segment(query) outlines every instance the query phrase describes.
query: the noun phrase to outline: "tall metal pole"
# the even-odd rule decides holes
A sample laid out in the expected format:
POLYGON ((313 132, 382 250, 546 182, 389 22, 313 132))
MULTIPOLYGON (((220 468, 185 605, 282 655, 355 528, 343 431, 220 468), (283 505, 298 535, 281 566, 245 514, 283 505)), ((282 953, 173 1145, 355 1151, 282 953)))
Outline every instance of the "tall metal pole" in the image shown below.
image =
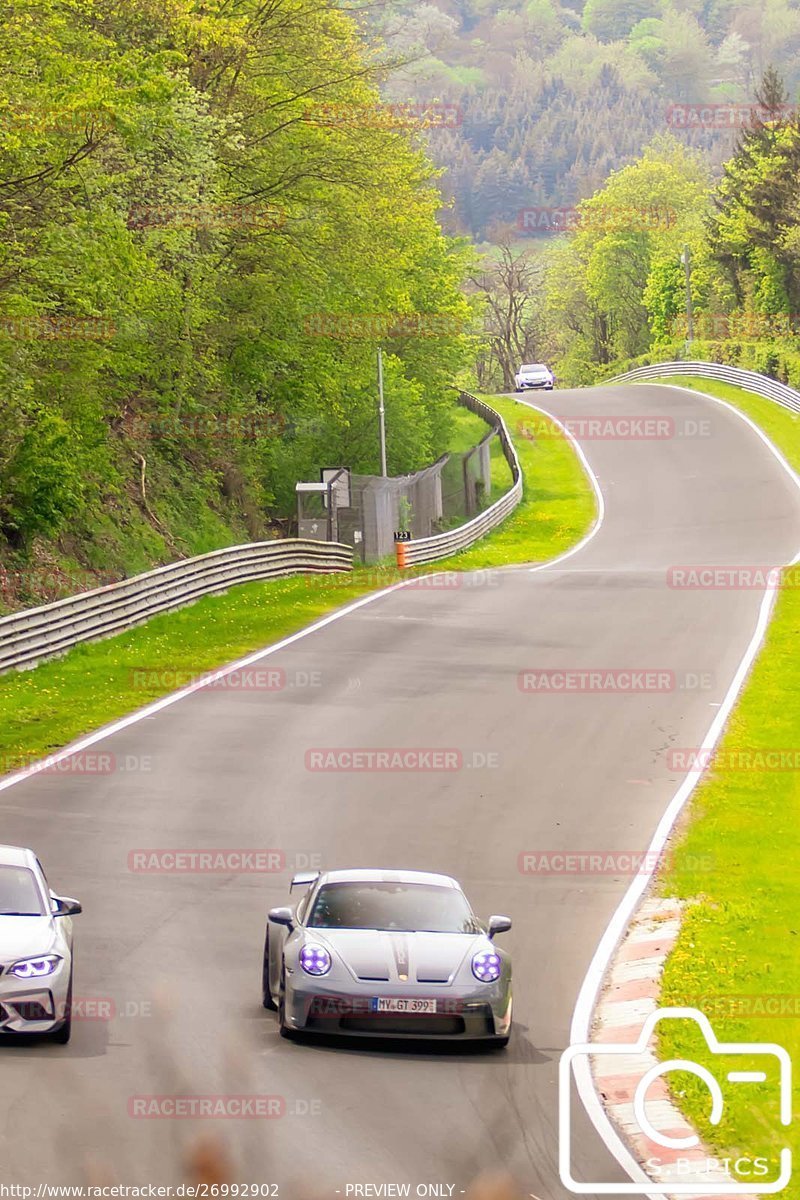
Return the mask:
POLYGON ((690 347, 694 337, 693 309, 691 289, 691 249, 689 245, 686 245, 681 256, 681 261, 685 267, 686 287, 686 309, 687 331, 687 347, 690 347))
POLYGON ((383 355, 382 348, 379 347, 378 354, 379 409, 380 425, 381 461, 381 475, 386 478, 387 475, 386 434, 384 392, 383 367, 383 355))

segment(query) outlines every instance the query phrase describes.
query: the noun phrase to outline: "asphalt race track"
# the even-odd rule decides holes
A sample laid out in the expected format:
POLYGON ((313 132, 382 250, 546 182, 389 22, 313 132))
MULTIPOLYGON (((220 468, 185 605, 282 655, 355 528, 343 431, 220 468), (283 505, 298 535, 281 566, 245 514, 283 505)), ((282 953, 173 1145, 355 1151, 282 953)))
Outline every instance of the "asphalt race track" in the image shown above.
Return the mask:
MULTIPOLYGON (((668 587, 667 570, 684 564, 771 565, 792 560, 800 543, 800 494, 754 432, 731 411, 683 391, 646 385, 551 393, 531 399, 558 416, 673 417, 675 435, 645 440, 588 438, 582 445, 605 495, 606 520, 581 551, 550 568, 507 570, 446 586, 402 588, 356 610, 264 661, 288 674, 280 691, 205 689, 108 738, 100 747, 127 768, 105 775, 47 773, 0 792, 0 841, 35 846, 57 891, 78 897, 76 1001, 89 1017, 115 1012, 114 1020, 80 1019, 68 1046, 0 1046, 0 1180, 18 1184, 81 1182, 83 1152, 108 1160, 121 1183, 172 1182, 179 1171, 176 1150, 199 1125, 128 1116, 131 1097, 155 1094, 257 1094, 283 1097, 280 1119, 204 1122, 230 1141, 240 1182, 298 1183, 312 1200, 344 1194, 347 1184, 453 1184, 455 1197, 479 1171, 505 1166, 540 1200, 565 1197, 557 1172, 557 1067, 580 986, 600 937, 630 880, 629 874, 524 873, 519 858, 526 853, 643 851, 683 776, 668 761, 669 750, 700 745, 755 630, 762 591, 668 587), (266 910, 286 901, 288 876, 308 860, 330 867, 369 865, 437 870, 459 876, 480 915, 511 914, 515 924, 505 943, 515 952, 515 1034, 507 1052, 431 1052, 424 1046, 297 1044, 280 1040, 274 1017, 260 1008, 260 963, 266 910), (141 848, 274 848, 286 855, 286 869, 275 874, 141 873, 129 869, 129 855, 141 848), (459 770, 379 773, 308 770, 308 750, 357 747, 458 749, 464 758, 459 770), (655 692, 525 692, 518 681, 524 670, 653 670, 671 682, 655 692)), ((621 1173, 584 1118, 579 1125, 577 1171, 587 1178, 620 1180, 621 1173)))

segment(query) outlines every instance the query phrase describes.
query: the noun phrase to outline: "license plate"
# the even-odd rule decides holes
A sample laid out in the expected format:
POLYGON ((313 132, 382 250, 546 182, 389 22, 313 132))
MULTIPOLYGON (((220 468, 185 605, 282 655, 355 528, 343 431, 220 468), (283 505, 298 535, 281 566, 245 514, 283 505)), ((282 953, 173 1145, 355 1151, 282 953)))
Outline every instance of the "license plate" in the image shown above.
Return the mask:
POLYGON ((403 998, 394 997, 390 998, 373 998, 372 1003, 373 1012, 384 1013, 399 1013, 428 1015, 437 1013, 437 1000, 431 999, 403 998))

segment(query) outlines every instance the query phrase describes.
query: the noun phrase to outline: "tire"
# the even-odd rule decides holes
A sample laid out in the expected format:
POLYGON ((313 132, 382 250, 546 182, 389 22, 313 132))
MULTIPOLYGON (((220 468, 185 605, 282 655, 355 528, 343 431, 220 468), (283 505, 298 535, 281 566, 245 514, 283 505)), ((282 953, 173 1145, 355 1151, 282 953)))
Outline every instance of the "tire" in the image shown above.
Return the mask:
POLYGON ((505 1037, 492 1039, 492 1048, 500 1050, 504 1049, 508 1046, 510 1039, 510 1035, 505 1037))
POLYGON ((292 1040, 295 1036, 295 1031, 287 1026, 285 1020, 285 978, 282 974, 279 997, 278 1010, 278 1016, 279 1032, 281 1037, 288 1040, 292 1040))
POLYGON ((56 1044, 65 1045, 69 1043, 71 1038, 72 1020, 73 984, 73 976, 71 972, 65 1009, 65 1018, 61 1025, 53 1032, 49 1036, 49 1040, 56 1044))
POLYGON ((273 1000, 271 993, 269 979, 269 956, 270 952, 269 931, 269 927, 267 927, 262 972, 262 1003, 264 1008, 270 1011, 277 1011, 278 1007, 273 1000))

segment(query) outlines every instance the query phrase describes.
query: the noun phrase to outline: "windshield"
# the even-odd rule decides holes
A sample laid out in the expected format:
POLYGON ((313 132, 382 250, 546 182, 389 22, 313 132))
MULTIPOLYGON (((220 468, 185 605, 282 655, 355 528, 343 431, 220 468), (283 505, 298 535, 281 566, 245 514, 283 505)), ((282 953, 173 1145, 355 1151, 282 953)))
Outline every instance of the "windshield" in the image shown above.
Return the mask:
POLYGON ((41 897, 33 872, 27 868, 5 865, 0 865, 0 915, 44 916, 41 897))
POLYGON ((324 884, 317 895, 309 921, 309 927, 324 928, 394 930, 408 932, 476 933, 479 928, 463 894, 458 889, 433 885, 372 882, 366 883, 343 883, 324 884))
POLYGON ((521 372, 536 372, 540 373, 548 371, 548 368, 542 364, 530 364, 521 366, 521 372))

